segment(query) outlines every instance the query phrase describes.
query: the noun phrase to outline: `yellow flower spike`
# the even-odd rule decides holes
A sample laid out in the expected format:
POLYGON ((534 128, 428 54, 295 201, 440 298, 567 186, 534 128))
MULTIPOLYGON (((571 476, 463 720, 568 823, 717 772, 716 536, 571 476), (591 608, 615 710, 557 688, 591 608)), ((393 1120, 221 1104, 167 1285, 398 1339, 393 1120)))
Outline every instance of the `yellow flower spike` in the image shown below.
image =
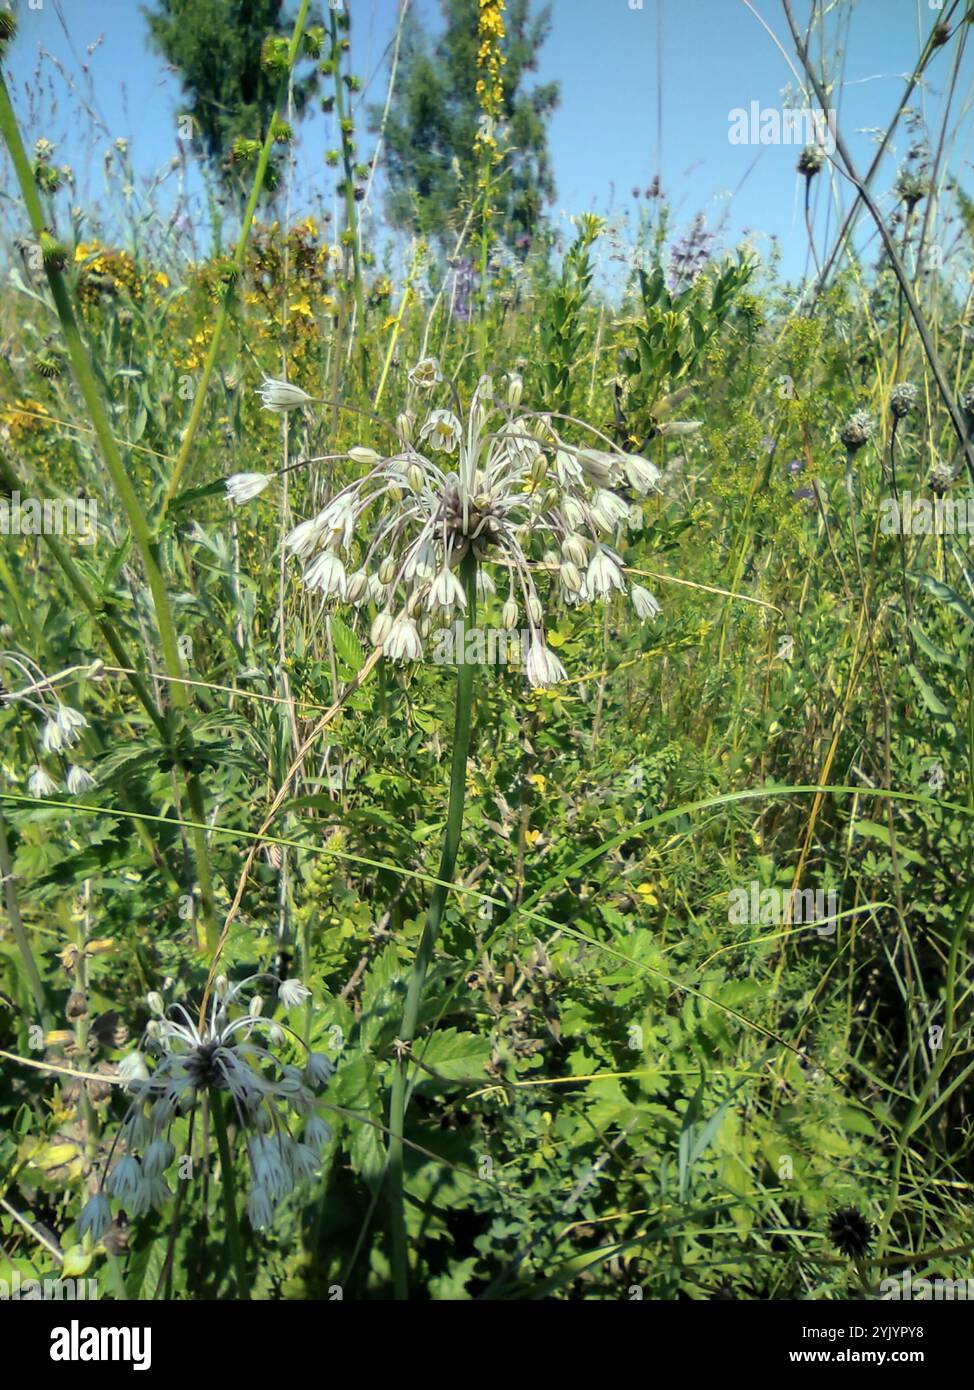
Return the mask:
POLYGON ((64 947, 58 954, 63 967, 68 971, 73 971, 76 966, 79 954, 78 948, 73 943, 64 947))

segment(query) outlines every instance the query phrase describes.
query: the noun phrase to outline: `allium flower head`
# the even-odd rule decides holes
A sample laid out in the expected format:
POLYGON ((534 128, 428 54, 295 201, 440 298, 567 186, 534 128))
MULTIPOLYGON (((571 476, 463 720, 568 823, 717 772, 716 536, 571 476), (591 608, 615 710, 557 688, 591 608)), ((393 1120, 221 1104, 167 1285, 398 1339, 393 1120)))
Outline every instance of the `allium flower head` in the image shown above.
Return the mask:
POLYGON ((652 594, 645 588, 639 585, 633 584, 630 591, 630 597, 637 615, 641 621, 657 617, 661 611, 660 604, 652 594))
MULTIPOLYGON (((625 486, 640 498, 659 485, 659 471, 649 460, 609 449, 581 447, 561 440, 548 417, 516 413, 517 388, 497 402, 490 377, 482 377, 465 412, 455 397, 452 410, 433 409, 417 431, 415 445, 400 432, 401 451, 381 460, 339 491, 316 516, 299 524, 286 538, 286 548, 304 562, 304 583, 333 602, 374 603, 379 611, 371 626, 371 639, 391 661, 415 661, 422 657, 424 638, 432 627, 448 625, 468 604, 457 571, 470 552, 478 559, 478 594, 494 594, 503 585, 505 615, 524 611, 528 626, 527 678, 535 685, 551 684, 565 673, 545 644, 545 613, 535 576, 549 576, 549 598, 574 608, 628 590, 622 562, 608 541, 619 543, 634 509, 617 491, 625 486)), ((409 374, 415 383, 431 389, 437 369, 428 359, 409 374)))
POLYGON ((419 437, 420 443, 427 442, 434 450, 452 453, 459 447, 462 429, 459 419, 452 412, 445 410, 433 410, 420 430, 419 437))
POLYGON ((297 980, 287 980, 280 984, 278 990, 278 996, 282 1004, 287 1008, 298 1007, 311 996, 311 991, 297 980))
POLYGON ((530 646, 525 664, 525 670, 528 681, 534 687, 543 688, 557 683, 566 677, 565 669, 560 661, 542 641, 535 641, 530 646))
MULTIPOLYGON (((263 999, 258 991, 261 981, 272 981, 286 1009, 306 1001, 311 992, 297 981, 278 982, 275 977, 257 975, 233 987, 222 977, 216 981, 204 1019, 176 1004, 149 1020, 142 1046, 120 1062, 118 1071, 133 1099, 120 1133, 127 1150, 110 1168, 102 1188, 134 1215, 165 1206, 173 1194, 165 1175, 178 1156, 169 1132, 177 1116, 194 1113, 197 1100, 206 1093, 228 1099, 235 1124, 245 1143, 253 1181, 247 1207, 254 1225, 270 1225, 276 1203, 317 1171, 329 1129, 315 1111, 318 1095, 333 1073, 333 1064, 322 1054, 312 1053, 287 1025, 261 1016, 263 999), (304 1063, 302 1067, 277 1055, 273 1049, 287 1037, 304 1063), (155 1060, 150 1071, 145 1057, 155 1060)), ((104 1219, 104 1208, 92 1199, 84 1209, 92 1234, 104 1219)))

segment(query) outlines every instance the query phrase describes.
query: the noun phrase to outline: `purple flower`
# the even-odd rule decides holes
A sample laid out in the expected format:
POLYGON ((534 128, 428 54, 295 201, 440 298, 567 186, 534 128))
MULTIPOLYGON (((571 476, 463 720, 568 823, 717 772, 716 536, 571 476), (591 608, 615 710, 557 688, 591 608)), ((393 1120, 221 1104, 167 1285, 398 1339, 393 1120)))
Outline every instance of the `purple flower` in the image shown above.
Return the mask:
POLYGON ((473 260, 466 258, 461 258, 453 263, 450 296, 453 308, 453 317, 460 322, 469 322, 471 315, 471 304, 475 280, 473 260))
POLYGON ((705 268, 710 259, 710 248, 714 239, 714 233, 707 231, 703 214, 697 213, 688 233, 671 247, 668 270, 668 287, 674 292, 693 284, 705 268))

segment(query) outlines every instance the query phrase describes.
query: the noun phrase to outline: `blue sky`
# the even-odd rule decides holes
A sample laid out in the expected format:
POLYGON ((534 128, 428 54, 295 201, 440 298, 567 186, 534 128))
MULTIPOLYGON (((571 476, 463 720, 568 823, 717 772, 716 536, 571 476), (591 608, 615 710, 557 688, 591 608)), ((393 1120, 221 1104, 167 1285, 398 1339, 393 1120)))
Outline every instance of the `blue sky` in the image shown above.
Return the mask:
MULTIPOLYGON (((779 0, 647 0, 634 10, 631 0, 552 0, 552 33, 544 49, 538 78, 560 80, 563 100, 550 125, 550 144, 558 190, 555 217, 589 210, 630 219, 645 202, 633 203, 632 188, 644 188, 658 170, 678 228, 702 210, 711 226, 725 220, 725 240, 732 244, 749 228, 765 248, 772 234, 781 244, 785 273, 801 274, 806 255, 801 179, 795 174, 796 147, 729 144, 728 113, 756 101, 763 107, 782 107, 782 88, 796 81, 785 57, 756 16, 760 15, 790 55, 791 49, 779 0)), ((178 82, 147 47, 147 27, 139 6, 128 0, 39 0, 39 10, 20 1, 21 32, 15 51, 16 100, 32 138, 45 133, 79 174, 78 202, 108 210, 101 154, 115 135, 129 138, 137 185, 173 156, 180 98, 178 82), (89 119, 65 95, 64 73, 73 81, 105 125, 93 135, 89 119)), ((928 0, 858 0, 855 5, 839 4, 831 22, 831 44, 841 43, 836 98, 840 124, 861 167, 871 159, 876 128, 887 124, 919 49, 919 37, 937 16, 928 0)), ((381 59, 393 31, 399 0, 347 0, 352 14, 353 70, 370 81, 364 99, 383 99, 387 72, 381 59)), ((318 112, 302 126, 294 204, 296 212, 320 199, 332 206, 334 175, 322 165, 323 152, 335 143, 327 117, 318 112)), ((974 128, 970 108, 974 55, 974 29, 955 84, 949 164, 974 194, 974 128)), ((926 88, 912 103, 936 131, 954 45, 936 56, 926 88)), ((819 179, 815 228, 821 241, 836 224, 825 180, 819 179)), ((172 175, 155 197, 163 210, 172 206, 178 179, 172 175)), ((420 17, 436 25, 437 0, 413 0, 420 17)), ((888 190, 896 170, 893 159, 877 187, 888 190)), ((910 139, 902 129, 896 137, 900 157, 910 139)), ((807 0, 794 0, 799 18, 807 13, 807 0)))

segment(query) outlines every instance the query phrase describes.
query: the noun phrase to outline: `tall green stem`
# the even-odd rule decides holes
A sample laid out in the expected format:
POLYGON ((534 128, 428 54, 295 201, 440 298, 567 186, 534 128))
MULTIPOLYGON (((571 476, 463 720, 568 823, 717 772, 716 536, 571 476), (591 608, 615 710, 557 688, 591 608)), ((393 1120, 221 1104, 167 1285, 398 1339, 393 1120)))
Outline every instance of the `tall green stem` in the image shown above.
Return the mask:
MULTIPOLYGON (((367 382, 367 363, 365 339, 365 309, 361 261, 361 242, 357 206, 354 194, 354 159, 343 75, 341 69, 341 50, 336 11, 331 11, 329 18, 331 44, 331 57, 334 67, 335 104, 341 138, 344 180, 344 195, 346 218, 345 233, 349 239, 351 250, 356 311, 356 330, 359 336, 360 358, 363 384, 367 382)), ((339 352, 336 345, 336 366, 339 352)))
MULTIPOLYGON (((183 671, 166 586, 158 561, 151 531, 137 494, 118 449, 61 270, 52 254, 45 257, 45 271, 67 349, 74 377, 83 398, 106 467, 125 513, 141 558, 151 596, 166 674, 172 678, 171 700, 180 711, 189 709, 189 698, 181 681, 183 671)), ((47 234, 44 210, 4 78, 0 72, 0 131, 8 148, 34 234, 41 246, 47 234)), ((200 886, 207 945, 215 950, 217 935, 207 843, 204 829, 193 831, 195 864, 200 886)), ((202 789, 196 774, 184 768, 188 795, 195 820, 206 823, 202 789)), ((187 728, 187 744, 192 742, 187 728)))
MULTIPOLYGON (((426 977, 434 952, 449 885, 453 878, 462 829, 468 755, 473 708, 474 664, 465 662, 463 650, 459 653, 449 802, 437 883, 433 890, 422 936, 408 981, 403 1017, 398 1041, 400 1052, 393 1076, 390 1105, 388 1170, 394 1291, 397 1299, 408 1299, 408 1263, 403 1174, 403 1140, 409 1058, 408 1051, 415 1037, 426 977)), ((460 571, 467 599, 466 616, 471 625, 476 622, 477 561, 472 552, 464 558, 460 571)))
POLYGON ((0 880, 3 884, 6 909, 25 974, 41 1023, 46 1031, 52 1024, 44 987, 20 913, 4 819, 0 808, 0 880))
POLYGON ((245 1262, 236 1204, 236 1186, 234 1177, 233 1162, 228 1135, 223 1101, 217 1093, 210 1091, 211 1108, 221 1167, 221 1188, 226 1220, 228 1242, 234 1267, 237 1295, 240 1300, 247 1300, 249 1296, 245 1262))
MULTIPOLYGON (((307 18, 310 0, 301 0, 288 49, 287 69, 280 83, 259 156, 232 263, 234 271, 238 276, 243 270, 249 237, 273 148, 276 119, 283 105, 297 58, 307 18)), ((156 525, 160 526, 177 492, 184 472, 188 464, 204 407, 209 384, 216 366, 222 337, 228 317, 231 286, 219 309, 203 368, 177 458, 162 501, 156 525)))

